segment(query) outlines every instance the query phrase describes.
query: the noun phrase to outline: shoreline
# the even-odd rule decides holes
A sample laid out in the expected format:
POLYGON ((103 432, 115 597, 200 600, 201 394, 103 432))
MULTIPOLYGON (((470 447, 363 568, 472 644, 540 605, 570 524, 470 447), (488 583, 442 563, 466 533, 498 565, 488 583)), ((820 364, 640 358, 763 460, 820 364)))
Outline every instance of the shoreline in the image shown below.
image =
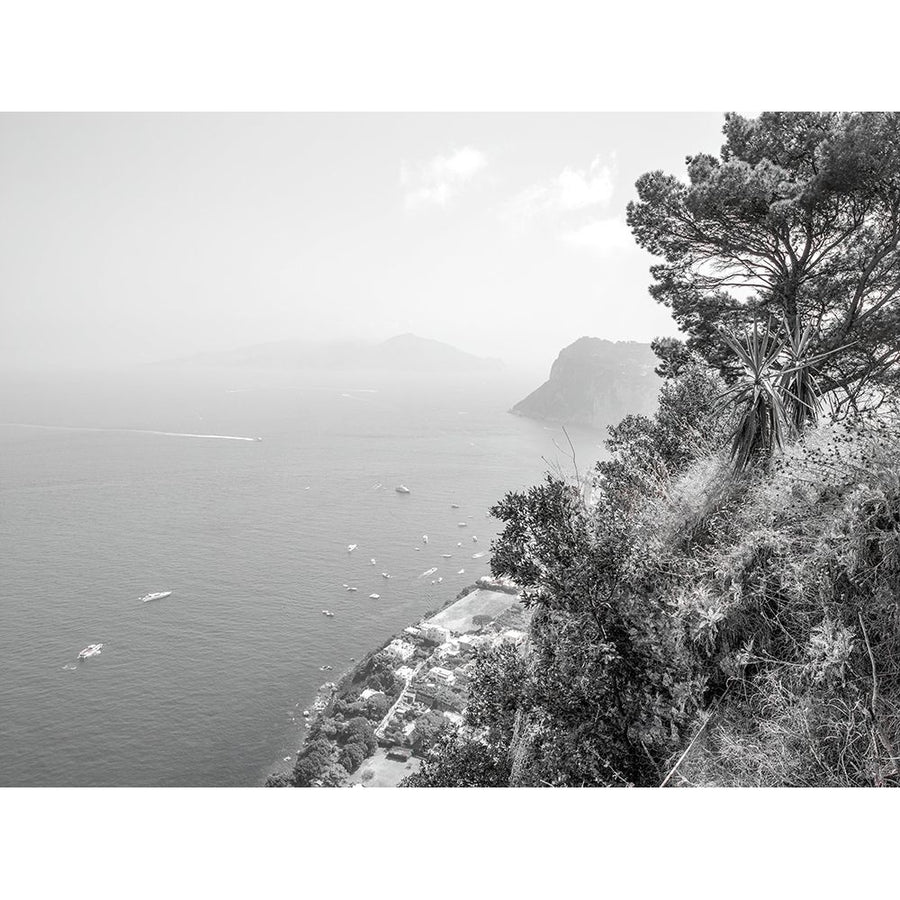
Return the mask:
MULTIPOLYGON (((513 599, 499 604, 505 613, 515 607, 522 608, 519 588, 505 580, 485 575, 460 590, 435 609, 425 612, 416 623, 406 626, 371 650, 332 681, 326 682, 319 688, 312 703, 304 711, 310 714, 303 717, 299 745, 287 769, 277 765, 265 782, 271 786, 278 786, 273 781, 290 778, 312 739, 320 739, 322 726, 331 719, 339 702, 358 705, 361 697, 367 695, 394 696, 382 690, 383 684, 370 685, 375 667, 392 646, 402 645, 402 653, 410 655, 402 659, 403 663, 411 661, 410 633, 429 629, 432 634, 424 643, 432 653, 420 649, 415 658, 423 657, 415 670, 410 669, 390 708, 373 732, 377 745, 369 744, 366 756, 352 771, 348 771, 343 783, 330 786, 363 786, 356 777, 365 764, 380 754, 398 752, 399 747, 388 747, 395 732, 387 731, 396 710, 409 696, 416 697, 410 688, 413 681, 420 683, 419 672, 434 655, 444 652, 454 652, 459 636, 466 638, 481 632, 484 624, 476 628, 471 624, 455 637, 460 628, 446 628, 432 621, 446 615, 453 608, 478 591, 492 597, 503 595, 513 599), (435 635, 447 638, 442 644, 433 643, 435 635)), ((441 708, 459 706, 459 696, 455 699, 447 695, 437 700, 441 708)), ((450 721, 460 717, 460 710, 444 709, 444 715, 451 711, 450 721)), ((493 627, 500 616, 482 615, 493 627)), ((434 685, 423 685, 427 695, 434 685)), ((406 758, 419 759, 411 750, 406 758)), ((444 673, 445 669, 433 666, 432 670, 444 673)), ((479 616, 477 612, 468 616, 472 621, 479 616)), ((521 633, 514 629, 506 629, 517 636, 521 633)), ((496 641, 498 633, 491 632, 491 639, 496 641)))

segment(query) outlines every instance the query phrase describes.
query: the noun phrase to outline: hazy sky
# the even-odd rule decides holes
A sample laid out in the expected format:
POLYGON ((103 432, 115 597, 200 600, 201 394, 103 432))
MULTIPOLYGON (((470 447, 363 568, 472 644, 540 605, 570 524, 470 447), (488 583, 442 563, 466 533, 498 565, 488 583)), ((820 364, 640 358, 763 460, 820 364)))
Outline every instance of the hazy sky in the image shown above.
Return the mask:
POLYGON ((357 114, 180 114, 0 115, 0 356, 6 363, 98 365, 149 361, 252 343, 291 338, 382 338, 408 331, 446 341, 472 352, 546 367, 561 347, 582 335, 643 340, 675 330, 667 311, 649 299, 649 255, 635 247, 623 219, 637 176, 656 167, 683 174, 685 155, 720 148, 722 114, 661 114, 357 114))

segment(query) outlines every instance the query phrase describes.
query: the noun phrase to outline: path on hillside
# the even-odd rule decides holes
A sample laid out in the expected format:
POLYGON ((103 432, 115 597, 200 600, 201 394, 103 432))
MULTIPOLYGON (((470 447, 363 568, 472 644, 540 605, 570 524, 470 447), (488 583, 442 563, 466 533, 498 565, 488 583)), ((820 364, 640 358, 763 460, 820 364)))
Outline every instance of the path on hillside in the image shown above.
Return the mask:
POLYGON ((395 713, 396 708, 400 703, 414 678, 425 664, 426 660, 422 660, 408 677, 397 699, 387 712, 385 716, 376 728, 374 732, 376 738, 381 738, 387 726, 395 713))

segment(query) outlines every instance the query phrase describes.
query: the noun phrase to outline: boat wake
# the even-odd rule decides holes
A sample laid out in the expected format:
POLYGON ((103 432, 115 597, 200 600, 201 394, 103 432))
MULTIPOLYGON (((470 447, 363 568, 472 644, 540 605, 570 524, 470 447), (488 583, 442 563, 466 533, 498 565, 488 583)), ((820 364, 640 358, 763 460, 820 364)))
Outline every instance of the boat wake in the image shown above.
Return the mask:
POLYGON ((49 425, 25 423, 0 423, 0 426, 52 430, 75 431, 121 433, 147 434, 161 436, 166 436, 201 439, 212 439, 257 442, 263 440, 258 437, 254 437, 214 434, 186 433, 170 432, 146 429, 104 428, 71 426, 49 425))

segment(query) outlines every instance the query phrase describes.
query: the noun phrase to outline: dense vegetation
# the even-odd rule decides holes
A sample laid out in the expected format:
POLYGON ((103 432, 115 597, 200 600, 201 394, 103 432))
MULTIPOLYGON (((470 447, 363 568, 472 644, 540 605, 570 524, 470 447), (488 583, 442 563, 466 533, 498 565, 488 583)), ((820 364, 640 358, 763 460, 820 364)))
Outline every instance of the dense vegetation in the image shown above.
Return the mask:
POLYGON ((383 650, 372 653, 354 669, 352 679, 338 686, 335 696, 326 712, 314 718, 291 772, 275 774, 268 778, 266 784, 270 787, 340 786, 377 747, 374 729, 384 716, 398 693, 398 687, 393 676, 393 661, 383 650), (385 692, 369 696, 366 700, 357 699, 360 689, 365 686, 385 692))
POLYGON ((492 511, 505 525, 493 548, 492 571, 517 580, 533 613, 528 650, 492 654, 481 660, 463 729, 441 737, 411 785, 638 785, 900 785, 900 414, 896 398, 900 352, 900 117, 892 114, 765 114, 756 120, 727 116, 722 155, 688 158, 689 186, 659 172, 643 176, 628 216, 638 241, 665 260, 653 269, 653 295, 670 306, 689 338, 655 342, 665 382, 655 416, 630 416, 610 430, 609 455, 587 479, 551 477, 527 491, 508 494, 492 511))

